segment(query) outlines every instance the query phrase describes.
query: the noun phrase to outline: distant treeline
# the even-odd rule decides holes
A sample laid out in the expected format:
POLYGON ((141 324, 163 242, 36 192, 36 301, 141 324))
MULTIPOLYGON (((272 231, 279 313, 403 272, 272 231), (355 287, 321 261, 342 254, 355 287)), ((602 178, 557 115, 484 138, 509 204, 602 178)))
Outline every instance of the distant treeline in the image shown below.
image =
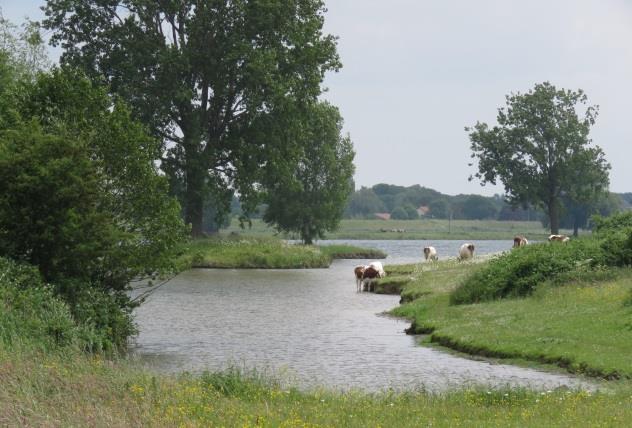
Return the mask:
MULTIPOLYGON (((378 184, 369 188, 363 187, 352 194, 348 201, 345 213, 345 218, 377 218, 376 214, 390 214, 391 219, 417 219, 421 217, 445 219, 449 218, 456 219, 481 220, 487 219, 523 221, 535 220, 546 222, 546 216, 541 209, 534 207, 513 207, 507 203, 502 195, 496 195, 489 197, 472 194, 447 195, 432 189, 417 185, 407 187, 387 184, 378 184)), ((577 223, 580 228, 585 227, 592 213, 606 215, 632 207, 632 193, 610 193, 597 203, 590 206, 573 207, 565 205, 562 227, 571 228, 577 223)))
MULTIPOLYGON (((343 219, 371 219, 382 218, 377 215, 389 214, 392 219, 414 220, 422 218, 430 218, 463 220, 539 221, 545 226, 548 226, 548 218, 542 209, 534 207, 513 207, 507 203, 502 195, 486 196, 471 194, 448 195, 416 184, 408 187, 381 183, 370 187, 362 187, 349 196, 343 219)), ((561 227, 568 229, 589 227, 590 215, 597 214, 607 216, 616 212, 632 209, 632 192, 624 193, 615 193, 611 192, 596 205, 577 207, 564 206, 561 227)), ((207 232, 217 231, 218 226, 210 202, 206 208, 205 216, 207 232)), ((238 197, 233 197, 231 208, 231 217, 235 218, 242 214, 238 197)), ((267 205, 261 204, 250 218, 261 218, 265 212, 267 205)), ((230 226, 231 218, 222 218, 219 228, 224 228, 230 226)))

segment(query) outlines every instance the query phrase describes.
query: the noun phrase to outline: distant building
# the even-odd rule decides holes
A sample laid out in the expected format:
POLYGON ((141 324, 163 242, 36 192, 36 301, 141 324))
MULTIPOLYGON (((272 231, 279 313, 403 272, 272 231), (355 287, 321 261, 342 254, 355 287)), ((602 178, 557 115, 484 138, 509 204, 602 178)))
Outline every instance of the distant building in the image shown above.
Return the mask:
POLYGON ((417 211, 420 217, 423 216, 427 215, 430 211, 430 208, 427 206, 421 206, 417 208, 417 211))
POLYGON ((389 213, 374 213, 375 218, 383 220, 390 220, 391 216, 391 214, 389 213))

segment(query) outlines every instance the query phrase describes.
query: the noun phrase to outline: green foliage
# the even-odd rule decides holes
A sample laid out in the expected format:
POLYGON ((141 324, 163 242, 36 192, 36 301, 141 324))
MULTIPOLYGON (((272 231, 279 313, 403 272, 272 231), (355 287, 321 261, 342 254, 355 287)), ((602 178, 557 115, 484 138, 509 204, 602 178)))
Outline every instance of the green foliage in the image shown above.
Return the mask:
POLYGON ((62 0, 49 0, 44 8, 47 16, 43 26, 53 31, 52 42, 65 48, 61 61, 81 68, 96 81, 105 80, 113 92, 128 102, 137 118, 147 125, 152 133, 162 139, 168 149, 162 160, 166 171, 186 183, 182 200, 187 223, 191 223, 194 237, 202 234, 204 201, 210 194, 225 200, 218 200, 217 210, 226 210, 230 201, 229 187, 237 190, 244 203, 251 208, 257 201, 260 170, 273 163, 289 161, 278 152, 291 153, 300 141, 289 138, 301 124, 293 123, 298 111, 317 100, 325 72, 340 68, 335 37, 323 33, 325 7, 323 0, 201 2, 190 0, 178 2, 148 2, 143 0, 79 3, 62 0), (286 138, 273 141, 264 124, 267 116, 290 126, 278 128, 286 138))
POLYGON ((402 208, 404 209, 406 213, 409 220, 414 220, 419 219, 419 214, 414 206, 410 204, 405 204, 402 208))
POLYGON ((450 209, 450 204, 447 200, 443 199, 436 199, 428 205, 429 209, 429 213, 432 218, 444 219, 449 217, 450 209))
POLYGON ((75 345, 80 345, 80 337, 85 336, 89 329, 77 327, 66 304, 54 295, 52 288, 43 282, 40 275, 35 267, 16 263, 0 256, 0 345, 7 347, 11 347, 19 343, 31 345, 45 350, 60 347, 75 345))
POLYGON ((583 275, 606 262, 606 257, 597 240, 591 239, 577 239, 564 244, 556 243, 535 244, 513 250, 492 260, 483 268, 475 272, 464 281, 451 295, 450 300, 451 304, 460 304, 473 303, 507 297, 517 297, 530 295, 542 282, 568 280, 570 274, 583 275))
POLYGON ((370 248, 362 248, 350 245, 338 244, 333 245, 325 245, 319 246, 319 250, 333 259, 382 259, 388 257, 383 251, 370 248))
POLYGON ((606 217, 600 216, 593 216, 591 220, 593 224, 593 229, 596 234, 601 237, 607 237, 609 234, 614 233, 626 228, 632 227, 632 211, 628 211, 620 213, 606 217))
POLYGON ((605 254, 607 264, 613 266, 628 266, 632 265, 632 212, 628 211, 607 217, 595 216, 592 219, 595 234, 601 241, 601 246, 605 254))
POLYGON ((336 229, 342 216, 347 199, 352 191, 351 183, 354 171, 353 159, 355 155, 350 138, 341 136, 342 126, 342 119, 337 109, 326 103, 319 103, 311 106, 305 117, 305 121, 298 139, 302 148, 295 161, 287 159, 284 164, 271 167, 274 172, 263 181, 268 190, 265 201, 269 204, 263 218, 266 223, 273 225, 278 231, 298 233, 305 244, 311 244, 315 238, 324 238, 325 232, 336 229))
POLYGON ((396 207, 391 213, 391 219, 396 220, 407 220, 409 219, 408 214, 408 212, 402 207, 396 207))
POLYGON ((345 213, 347 217, 372 218, 373 214, 379 212, 384 212, 386 208, 383 202, 375 193, 372 189, 363 187, 352 194, 349 199, 345 213))
POLYGON ((498 109, 498 125, 491 128, 486 124, 478 122, 474 127, 466 129, 470 134, 472 157, 478 160, 478 171, 473 175, 484 183, 496 184, 497 178, 504 183, 507 198, 514 205, 531 204, 547 208, 552 232, 558 234, 561 199, 565 197, 577 204, 589 204, 607 190, 609 165, 606 161, 602 149, 597 146, 590 146, 589 131, 597 116, 597 107, 588 105, 582 117, 578 116, 578 105, 587 103, 587 98, 582 91, 559 90, 549 83, 536 84, 534 89, 525 94, 518 93, 507 96, 507 107, 498 109))
POLYGON ((492 219, 497 218, 498 210, 495 204, 488 198, 478 195, 469 195, 463 203, 461 208, 463 216, 463 218, 480 220, 487 219, 492 219))
MULTIPOLYGON (((0 63, 5 60, 5 64, 9 66, 13 74, 22 79, 31 80, 40 72, 48 69, 50 62, 47 56, 44 41, 41 35, 39 23, 30 21, 24 22, 20 27, 2 17, 2 12, 0 9, 0 63)), ((6 83, 2 81, 2 73, 0 70, 0 83, 6 83)))
POLYGON ((0 130, 0 254, 36 265, 46 281, 55 284, 55 289, 67 302, 78 321, 85 321, 104 332, 108 338, 96 348, 123 346, 133 329, 129 312, 133 305, 127 295, 129 281, 171 270, 172 259, 170 254, 185 234, 177 202, 167 195, 167 181, 157 173, 154 160, 160 149, 159 143, 147 135, 143 127, 132 120, 125 106, 110 99, 105 91, 93 85, 80 74, 68 69, 57 69, 48 74, 42 74, 33 82, 20 82, 18 91, 5 94, 15 113, 15 120, 0 130))

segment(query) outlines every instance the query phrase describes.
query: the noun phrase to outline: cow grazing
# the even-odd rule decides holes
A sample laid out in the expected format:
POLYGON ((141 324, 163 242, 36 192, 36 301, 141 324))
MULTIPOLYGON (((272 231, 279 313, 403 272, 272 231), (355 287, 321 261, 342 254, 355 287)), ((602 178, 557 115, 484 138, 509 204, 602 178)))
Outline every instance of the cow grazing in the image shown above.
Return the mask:
POLYGON ((438 255, 436 249, 432 246, 427 246, 429 247, 424 247, 423 250, 424 256, 426 261, 430 260, 431 261, 437 261, 438 259, 438 255))
POLYGON ((370 262, 368 266, 374 268, 379 274, 378 278, 382 278, 386 276, 382 263, 378 261, 370 262))
POLYGON ((465 243, 460 247, 459 252, 458 260, 461 261, 469 260, 469 259, 473 258, 474 254, 475 247, 474 244, 470 243, 465 243))
POLYGON ((367 291, 371 291, 371 287, 376 279, 382 277, 380 271, 369 264, 364 271, 362 278, 361 284, 360 291, 363 291, 365 287, 365 283, 367 291))
POLYGON ((375 279, 382 278, 386 276, 382 263, 377 261, 373 262, 366 266, 357 266, 354 271, 356 278, 357 287, 357 291, 363 291, 365 288, 365 283, 367 286, 367 290, 371 292, 371 286, 374 283, 375 279))
POLYGON ((516 248, 526 246, 528 243, 528 241, 525 236, 519 235, 515 237, 514 238, 513 242, 514 240, 513 248, 516 248))
POLYGON ((553 234, 548 237, 549 242, 567 242, 571 239, 568 236, 560 234, 553 234))
POLYGON ((354 268, 354 273, 356 280, 357 291, 362 291, 362 282, 364 273, 367 267, 368 266, 360 265, 354 268))

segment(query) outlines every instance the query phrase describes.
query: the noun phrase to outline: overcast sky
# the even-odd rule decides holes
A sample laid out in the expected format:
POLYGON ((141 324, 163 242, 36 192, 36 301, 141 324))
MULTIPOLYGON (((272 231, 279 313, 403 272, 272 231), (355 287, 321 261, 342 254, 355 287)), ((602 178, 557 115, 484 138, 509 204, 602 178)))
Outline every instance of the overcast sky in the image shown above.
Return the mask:
MULTIPOLYGON (((343 68, 339 73, 327 75, 325 84, 329 89, 325 97, 340 108, 356 150, 356 186, 369 186, 382 182, 401 185, 419 184, 450 194, 465 193, 502 194, 502 187, 483 187, 466 179, 475 169, 467 166, 470 161, 469 141, 464 128, 481 120, 494 125, 497 110, 510 92, 526 92, 539 82, 548 81, 559 87, 585 90, 591 104, 600 105, 600 113, 590 135, 594 142, 603 148, 611 165, 611 191, 632 192, 632 11, 632 2, 621 0, 476 0, 433 1, 427 0, 327 0, 326 31, 338 36, 343 68)), ((25 15, 40 20, 42 0, 0 0, 4 17, 19 23, 25 15)))

